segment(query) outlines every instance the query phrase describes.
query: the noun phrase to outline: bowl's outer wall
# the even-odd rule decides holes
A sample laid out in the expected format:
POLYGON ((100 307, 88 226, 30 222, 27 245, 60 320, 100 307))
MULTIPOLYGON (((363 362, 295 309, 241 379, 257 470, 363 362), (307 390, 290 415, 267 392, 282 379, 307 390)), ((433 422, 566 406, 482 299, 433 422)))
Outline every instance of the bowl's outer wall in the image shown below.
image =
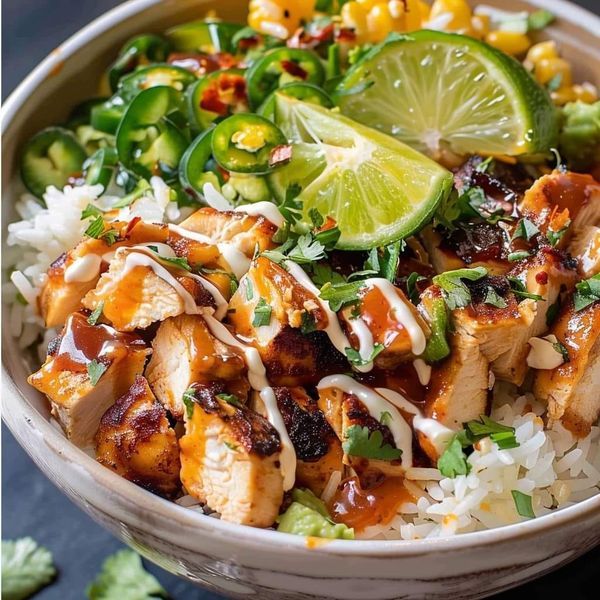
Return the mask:
MULTIPOLYGON (((15 436, 49 478, 90 515, 158 565, 229 595, 242 597, 258 593, 260 598, 342 598, 346 599, 439 598, 477 598, 518 584, 569 561, 600 542, 600 497, 586 502, 567 515, 558 513, 542 520, 480 535, 422 544, 391 543, 343 545, 333 541, 309 550, 296 538, 233 526, 196 515, 144 492, 92 461, 49 426, 47 403, 26 384, 27 367, 8 333, 9 311, 3 311, 3 416, 15 436)), ((68 44, 55 51, 56 67, 42 82, 33 77, 28 96, 17 105, 9 101, 4 116, 2 171, 6 183, 16 171, 19 146, 34 132, 47 125, 62 121, 76 103, 98 93, 98 79, 120 44, 133 34, 148 31, 160 32, 172 24, 201 17, 207 9, 216 8, 223 18, 239 21, 247 6, 245 1, 207 2, 200 0, 139 0, 117 10, 119 15, 104 34, 90 33, 84 49, 72 55, 68 44)), ((563 21, 550 34, 560 42, 563 53, 575 66, 577 76, 600 83, 600 51, 593 18, 584 29, 563 21)), ((2 211, 4 224, 11 218, 11 187, 4 185, 2 211)), ((506 9, 520 9, 529 6, 524 2, 487 1, 506 9)), ((547 4, 564 8, 564 3, 538 1, 534 4, 547 4)))

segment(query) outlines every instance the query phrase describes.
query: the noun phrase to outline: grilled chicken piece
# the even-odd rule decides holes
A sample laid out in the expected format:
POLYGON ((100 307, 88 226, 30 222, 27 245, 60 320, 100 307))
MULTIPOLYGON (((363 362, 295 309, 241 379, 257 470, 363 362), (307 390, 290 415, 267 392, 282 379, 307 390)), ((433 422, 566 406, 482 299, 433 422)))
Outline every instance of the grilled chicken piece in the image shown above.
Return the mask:
POLYGON ((179 450, 177 439, 174 431, 170 426, 164 409, 156 399, 143 376, 138 376, 131 388, 112 405, 103 415, 96 436, 96 458, 100 463, 116 472, 121 476, 152 492, 165 497, 172 497, 177 493, 180 487, 179 473, 180 469, 179 450))
POLYGON ((573 235, 577 235, 584 227, 600 225, 600 185, 591 175, 569 172, 554 171, 550 174, 539 178, 526 193, 519 208, 523 216, 531 220, 545 236, 550 231, 556 233, 565 231, 557 244, 557 248, 566 248, 573 235))
POLYGON ((600 415, 600 301, 595 302, 576 313, 571 299, 563 308, 551 331, 567 350, 570 360, 551 370, 536 370, 533 390, 536 397, 548 404, 549 417, 553 420, 560 420, 565 427, 580 437, 585 437, 600 415))
POLYGON ((431 378, 425 400, 425 415, 435 419, 447 427, 454 429, 460 429, 465 421, 479 418, 480 414, 485 414, 487 405, 489 382, 489 363, 481 351, 480 346, 474 338, 459 332, 454 332, 450 337, 451 354, 443 362, 433 367, 431 378))
MULTIPOLYGON (((339 440, 343 441, 348 438, 348 431, 352 426, 366 427, 369 431, 369 435, 376 431, 382 432, 382 444, 389 444, 392 448, 396 448, 395 440, 389 428, 371 416, 363 403, 354 395, 335 388, 319 389, 318 407, 323 413, 329 424, 335 432, 339 440)), ((343 463, 352 467, 356 472, 363 484, 367 485, 381 478, 382 474, 388 476, 402 476, 404 472, 400 459, 390 460, 371 459, 343 453, 343 463)))
POLYGON ((182 269, 161 263, 151 251, 135 250, 120 247, 111 261, 109 269, 100 279, 95 289, 87 293, 82 302, 87 309, 94 310, 101 306, 103 314, 119 331, 131 331, 138 328, 143 329, 155 322, 184 313, 198 312, 198 307, 212 308, 223 313, 227 303, 220 294, 215 298, 207 288, 204 280, 198 276, 194 276, 182 269))
POLYGON ((253 257, 257 246, 260 252, 276 247, 272 239, 278 227, 262 216, 256 216, 234 211, 219 211, 209 207, 204 207, 192 214, 180 224, 181 227, 207 236, 215 242, 230 242, 247 256, 253 257))
MULTIPOLYGON (((564 256, 561 252, 548 247, 541 247, 535 256, 518 263, 507 275, 518 278, 526 288, 529 293, 541 296, 545 300, 525 299, 518 304, 518 310, 524 327, 510 328, 511 342, 509 349, 493 359, 491 368, 497 378, 519 385, 523 383, 528 367, 526 358, 529 351, 528 340, 541 334, 547 329, 547 316, 549 308, 557 302, 561 291, 571 288, 575 283, 577 276, 572 259, 564 256)), ((486 349, 488 356, 492 356, 489 345, 486 349)))
POLYGON ((583 279, 588 279, 600 272, 600 227, 592 226, 585 226, 574 237, 569 245, 569 252, 578 262, 578 273, 583 279))
POLYGON ((320 330, 327 325, 327 316, 315 296, 304 287, 283 268, 265 257, 259 257, 254 261, 229 304, 229 321, 238 335, 252 343, 257 349, 266 368, 269 379, 274 385, 292 386, 314 384, 325 374, 344 367, 345 360, 331 345, 325 333, 318 331, 305 335, 299 329, 306 320, 320 330), (255 315, 260 314, 261 307, 266 312, 265 325, 259 325, 255 315))
POLYGON ((68 319, 60 337, 50 343, 46 360, 40 369, 27 379, 30 384, 48 397, 52 405, 52 411, 71 441, 78 446, 86 446, 91 444, 103 414, 133 383, 137 375, 142 373, 146 359, 150 351, 139 336, 132 334, 123 334, 106 325, 89 325, 86 316, 81 313, 73 313, 68 319))
POLYGON ((192 416, 186 420, 186 434, 180 439, 181 459, 181 481, 190 494, 217 512, 227 521, 259 527, 269 527, 274 523, 283 499, 283 479, 280 468, 281 443, 277 431, 266 419, 243 405, 232 405, 218 396, 226 390, 222 384, 196 384, 192 416))
MULTIPOLYGON (((373 338, 373 343, 384 346, 383 350, 378 354, 375 360, 375 366, 389 370, 396 368, 402 363, 413 358, 413 342, 407 328, 388 301, 382 290, 375 286, 371 286, 358 293, 360 304, 343 309, 339 314, 353 348, 359 350, 359 340, 352 327, 357 325, 356 314, 373 338)), ((422 330, 427 339, 430 334, 429 326, 419 313, 414 305, 410 302, 399 288, 394 287, 394 291, 400 301, 411 315, 417 327, 422 330)))
POLYGON ((182 420, 184 414, 183 393, 195 382, 208 383, 215 380, 224 380, 229 382, 229 387, 233 385, 235 394, 244 400, 247 396, 248 386, 245 376, 247 370, 243 355, 239 349, 228 346, 211 335, 203 318, 198 315, 180 315, 167 319, 161 323, 152 342, 153 354, 144 374, 157 397, 176 419, 182 420))
POLYGON ((334 471, 343 471, 342 459, 343 455, 340 441, 318 407, 317 401, 308 395, 302 387, 276 387, 274 390, 280 412, 296 453, 297 458, 296 477, 296 486, 307 487, 319 497, 334 471))

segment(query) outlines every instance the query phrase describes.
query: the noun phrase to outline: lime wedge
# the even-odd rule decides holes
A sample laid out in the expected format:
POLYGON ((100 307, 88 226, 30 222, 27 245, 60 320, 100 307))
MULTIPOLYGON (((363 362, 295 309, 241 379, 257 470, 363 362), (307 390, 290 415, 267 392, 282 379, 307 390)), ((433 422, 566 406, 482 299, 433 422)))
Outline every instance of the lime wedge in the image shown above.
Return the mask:
POLYGON ((422 227, 432 216, 438 204, 450 191, 452 184, 452 175, 438 164, 404 144, 386 135, 357 123, 335 112, 320 106, 303 102, 283 94, 276 94, 274 120, 293 144, 292 161, 268 176, 271 189, 278 200, 283 201, 287 188, 296 184, 302 189, 297 199, 302 202, 303 218, 309 224, 309 211, 315 207, 323 216, 331 216, 337 221, 341 234, 337 247, 344 249, 366 249, 387 244, 410 235, 422 227))
POLYGON ((459 154, 501 154, 514 156, 544 152, 556 144, 556 123, 555 110, 546 91, 538 85, 519 62, 482 42, 466 36, 423 30, 403 36, 397 36, 375 48, 350 70, 337 89, 337 101, 343 113, 364 124, 378 129, 438 159, 446 149, 459 154))

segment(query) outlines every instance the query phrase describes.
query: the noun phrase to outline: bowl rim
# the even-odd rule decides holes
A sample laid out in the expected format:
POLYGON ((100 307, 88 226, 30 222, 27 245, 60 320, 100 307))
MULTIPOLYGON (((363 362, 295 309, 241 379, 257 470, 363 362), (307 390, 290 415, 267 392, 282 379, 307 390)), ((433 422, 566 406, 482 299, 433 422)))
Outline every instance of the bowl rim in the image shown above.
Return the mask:
MULTIPOLYGON (((62 459, 70 463, 79 464, 94 478, 94 483, 151 512, 177 521, 182 525, 206 534, 219 533, 254 547, 268 545, 270 549, 307 550, 307 537, 300 536, 226 522, 180 506, 144 490, 101 465, 79 448, 72 444, 33 407, 8 372, 5 362, 4 344, 13 342, 5 327, 3 332, 2 391, 3 419, 20 443, 15 419, 24 417, 31 426, 37 429, 49 446, 58 450, 62 459), (18 410, 6 418, 6 403, 18 410)), ((449 537, 412 540, 326 540, 310 550, 333 555, 380 557, 415 556, 436 552, 453 551, 498 543, 536 535, 600 513, 600 493, 574 505, 531 520, 487 530, 465 533, 449 537)), ((163 0, 127 0, 94 20, 74 34, 38 64, 10 95, 0 110, 1 128, 3 134, 8 128, 26 99, 49 75, 60 64, 86 46, 88 42, 107 31, 116 23, 163 2, 163 0)), ((600 30, 600 17, 565 0, 527 0, 531 6, 550 10, 558 17, 594 33, 600 30)))

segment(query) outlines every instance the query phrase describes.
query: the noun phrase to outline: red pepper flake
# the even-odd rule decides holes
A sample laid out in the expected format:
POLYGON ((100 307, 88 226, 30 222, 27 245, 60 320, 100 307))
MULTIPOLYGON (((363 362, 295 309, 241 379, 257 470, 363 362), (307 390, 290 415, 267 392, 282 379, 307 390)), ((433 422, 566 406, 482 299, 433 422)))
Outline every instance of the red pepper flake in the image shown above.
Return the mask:
POLYGON ((292 145, 278 145, 272 149, 269 158, 269 166, 272 167, 281 165, 290 161, 292 157, 292 145))
POLYGON ((329 23, 320 29, 310 32, 303 28, 298 28, 287 42, 287 46, 292 48, 313 49, 322 43, 333 40, 334 31, 334 27, 333 23, 329 23))
POLYGON ((318 232, 321 232, 329 230, 334 228, 337 226, 337 222, 333 217, 329 216, 327 216, 323 224, 318 230, 318 232))
POLYGON ((336 34, 336 41, 341 42, 346 42, 350 43, 355 41, 357 36, 354 30, 349 28, 340 28, 336 34))
POLYGON ((308 77, 308 73, 298 64, 293 61, 286 60, 282 60, 281 63, 282 68, 289 74, 300 79, 304 80, 308 77))
POLYGON ((222 73, 211 86, 204 90, 200 104, 200 107, 204 110, 216 113, 221 116, 228 116, 230 107, 238 104, 247 102, 246 87, 245 79, 239 75, 222 73), (231 101, 224 101, 225 92, 232 90, 231 101))
POLYGON ((547 272, 543 271, 536 273, 535 278, 536 282, 541 285, 546 285, 548 282, 548 276, 547 272))
POLYGON ((240 39, 238 43, 238 49, 242 51, 246 51, 259 45, 262 40, 261 36, 257 35, 253 35, 245 38, 240 39))

